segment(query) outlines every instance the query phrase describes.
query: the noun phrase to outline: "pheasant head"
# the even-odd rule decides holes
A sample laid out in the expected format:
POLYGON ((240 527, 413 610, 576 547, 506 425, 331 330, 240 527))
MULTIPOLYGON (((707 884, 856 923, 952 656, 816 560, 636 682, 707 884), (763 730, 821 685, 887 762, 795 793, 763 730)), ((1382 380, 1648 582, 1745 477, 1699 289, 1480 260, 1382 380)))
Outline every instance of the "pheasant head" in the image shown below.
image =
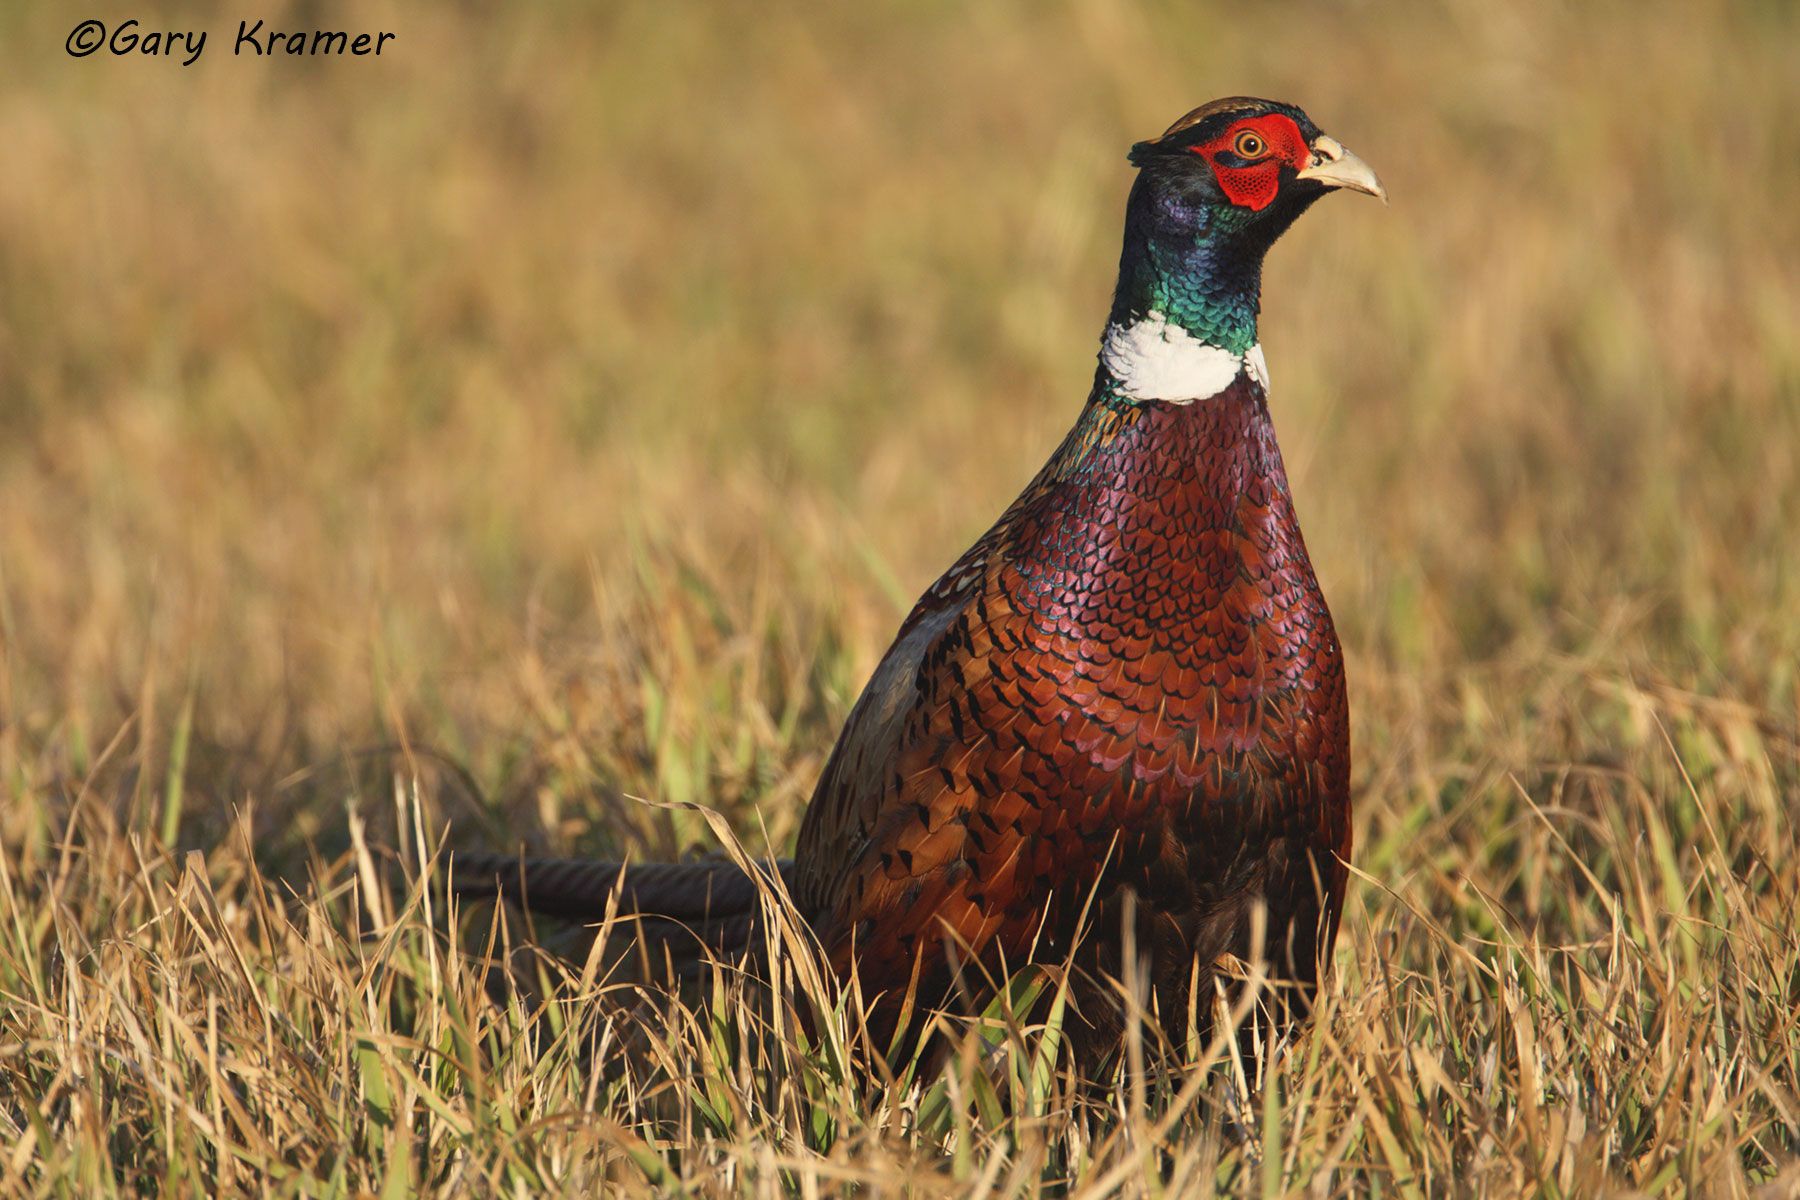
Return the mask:
POLYGON ((1129 158, 1140 170, 1129 200, 1119 282, 1101 355, 1103 389, 1122 399, 1189 402, 1216 394, 1245 368, 1266 376, 1257 342, 1261 270, 1266 251, 1300 214, 1331 189, 1348 189, 1387 199, 1373 170, 1292 104, 1235 96, 1209 103, 1180 118, 1160 138, 1135 144, 1129 158))

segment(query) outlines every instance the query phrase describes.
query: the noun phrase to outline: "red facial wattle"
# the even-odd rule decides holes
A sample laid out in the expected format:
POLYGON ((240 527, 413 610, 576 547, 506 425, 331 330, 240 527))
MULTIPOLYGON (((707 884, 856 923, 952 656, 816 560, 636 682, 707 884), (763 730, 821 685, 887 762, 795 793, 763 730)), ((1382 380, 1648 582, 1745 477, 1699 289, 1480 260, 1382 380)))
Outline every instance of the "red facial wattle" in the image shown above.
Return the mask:
POLYGON ((1304 169, 1310 160, 1311 152, 1297 124, 1292 118, 1279 114, 1268 114, 1235 122, 1215 139, 1190 148, 1191 152, 1203 158, 1211 165, 1220 186, 1232 204, 1259 212, 1275 199, 1279 189, 1281 166, 1286 165, 1296 170, 1304 169), (1262 153, 1254 158, 1236 152, 1239 141, 1248 132, 1261 140, 1262 153))

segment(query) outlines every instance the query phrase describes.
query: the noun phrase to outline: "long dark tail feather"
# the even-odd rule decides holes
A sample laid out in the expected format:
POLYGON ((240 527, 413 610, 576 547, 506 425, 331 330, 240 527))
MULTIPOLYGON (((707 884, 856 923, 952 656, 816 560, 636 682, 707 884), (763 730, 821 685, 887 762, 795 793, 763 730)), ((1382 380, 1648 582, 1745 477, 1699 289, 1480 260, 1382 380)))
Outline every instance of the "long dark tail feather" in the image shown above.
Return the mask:
POLYGON ((501 897, 530 912, 570 921, 600 921, 615 891, 619 897, 619 912, 676 922, 701 941, 720 949, 739 947, 755 930, 761 889, 772 885, 774 872, 791 883, 792 862, 784 859, 756 865, 772 875, 755 881, 738 864, 724 859, 679 863, 628 864, 571 859, 526 859, 501 855, 456 855, 447 868, 452 893, 471 898, 501 897))

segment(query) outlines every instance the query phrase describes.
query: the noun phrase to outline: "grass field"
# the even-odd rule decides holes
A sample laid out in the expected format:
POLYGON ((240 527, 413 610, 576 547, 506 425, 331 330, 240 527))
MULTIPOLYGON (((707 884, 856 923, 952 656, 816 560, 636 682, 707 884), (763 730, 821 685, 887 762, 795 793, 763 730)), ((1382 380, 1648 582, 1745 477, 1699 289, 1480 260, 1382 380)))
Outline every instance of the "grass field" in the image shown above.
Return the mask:
MULTIPOLYGON (((1787 4, 1050 5, 269 4, 262 8, 9 5, 0 15, 0 1193, 931 1195, 1794 1195, 1800 1180, 1800 369, 1800 16, 1787 4), (1261 1090, 1232 1106, 1226 1071, 1133 1072, 1103 1101, 1044 1075, 1035 1027, 954 1065, 925 1095, 843 1070, 843 1022, 756 1040, 737 1017, 677 1008, 628 1046, 585 976, 548 980, 548 1015, 490 999, 438 901, 406 885, 436 844, 665 857, 717 841, 701 803, 755 850, 786 846, 836 730, 908 604, 1029 479, 1081 406, 1114 272, 1130 145, 1205 98, 1241 91, 1292 99, 1379 169, 1394 203, 1323 202, 1271 255, 1262 328, 1282 441, 1312 553, 1347 647, 1354 718, 1357 878, 1323 1012, 1261 1090), (249 61, 228 56, 243 16, 276 26, 395 30, 380 60, 249 61), (62 41, 83 16, 211 29, 201 62, 66 57, 62 41)), ((832 999, 795 958, 797 1004, 832 999)))

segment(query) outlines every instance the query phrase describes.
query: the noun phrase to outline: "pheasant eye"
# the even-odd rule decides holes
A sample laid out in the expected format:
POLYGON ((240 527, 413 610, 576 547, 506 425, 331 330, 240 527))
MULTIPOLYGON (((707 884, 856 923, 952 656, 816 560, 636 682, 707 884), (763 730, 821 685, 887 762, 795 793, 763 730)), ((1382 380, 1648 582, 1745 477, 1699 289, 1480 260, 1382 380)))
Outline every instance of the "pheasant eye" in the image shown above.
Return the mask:
POLYGON ((1262 136, 1252 131, 1245 131, 1237 135, 1233 143, 1233 152, 1239 156, 1248 159, 1254 159, 1263 156, 1267 149, 1267 144, 1262 136))

